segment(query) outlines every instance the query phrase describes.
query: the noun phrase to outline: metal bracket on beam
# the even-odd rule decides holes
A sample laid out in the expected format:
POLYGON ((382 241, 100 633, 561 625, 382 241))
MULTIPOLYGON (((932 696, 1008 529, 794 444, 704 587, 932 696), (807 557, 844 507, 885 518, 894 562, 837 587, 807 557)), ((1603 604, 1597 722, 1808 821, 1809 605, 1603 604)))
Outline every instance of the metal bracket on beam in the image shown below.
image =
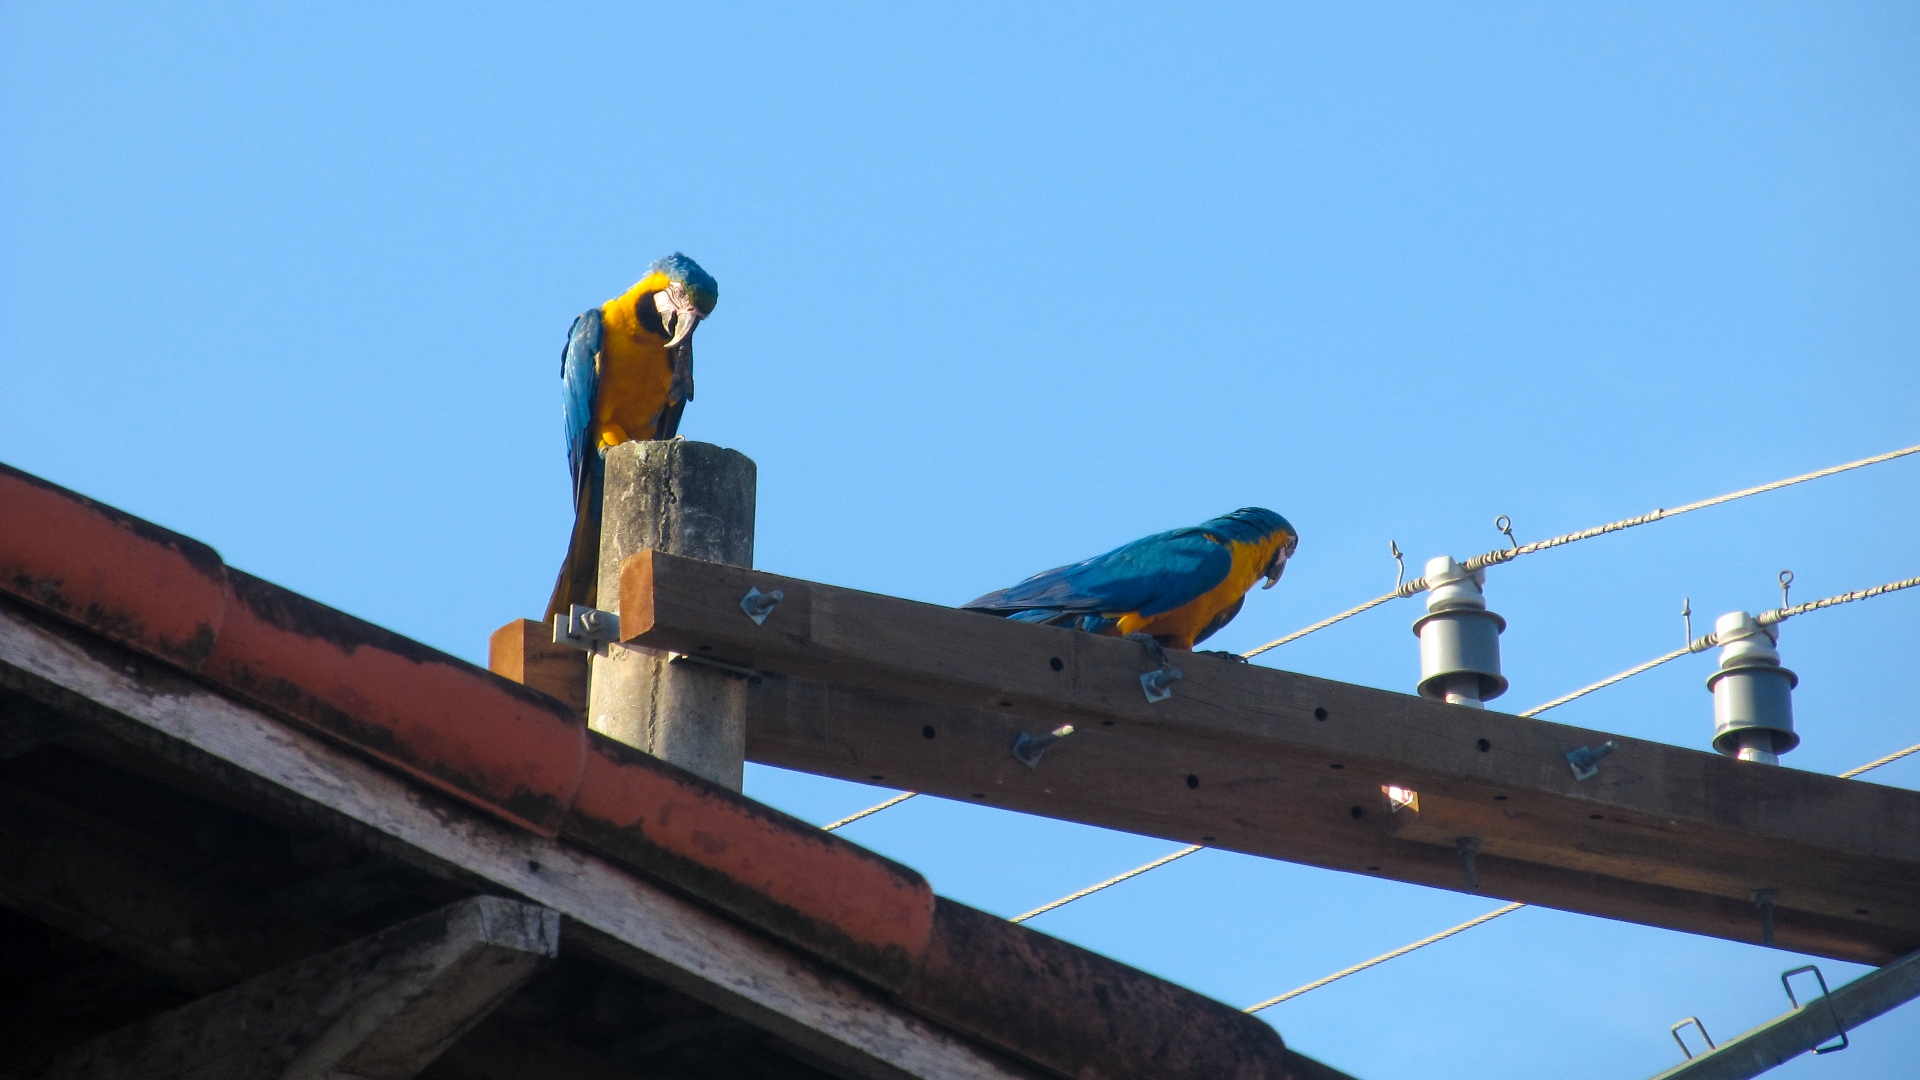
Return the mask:
POLYGON ((1144 673, 1140 677, 1140 682, 1148 702, 1157 702, 1169 699, 1172 695, 1172 683, 1184 677, 1183 673, 1179 668, 1168 667, 1144 673))
POLYGON ((1670 1033, 1689 1061, 1695 1056, 1682 1037, 1681 1030, 1690 1024, 1696 1028, 1704 1042, 1707 1050, 1713 1050, 1715 1045, 1703 1024, 1697 1017, 1689 1016, 1671 1026, 1670 1033))
MULTIPOLYGON (((1920 953, 1913 953, 1823 995, 1825 1010, 1802 1008, 1788 986, 1788 994, 1793 1010, 1658 1075, 1654 1080, 1748 1080, 1806 1051, 1818 1048, 1827 1053, 1842 1048, 1838 1045, 1822 1047, 1836 1032, 1842 1034, 1920 995, 1920 953)), ((1782 974, 1782 982, 1809 969, 1800 968, 1782 974)))
POLYGON ((607 656, 610 646, 620 640, 619 618, 616 613, 574 603, 566 616, 555 615, 553 619, 553 642, 570 646, 603 657, 607 656))
POLYGON ((1792 976, 1809 972, 1815 975, 1821 990, 1820 1000, 1826 1004, 1829 1017, 1832 1021, 1835 1033, 1840 1041, 1836 1044, 1810 1048, 1813 1054, 1820 1055, 1849 1048, 1850 1041, 1845 1028, 1834 1008, 1830 992, 1818 965, 1806 965, 1783 973, 1780 980, 1794 1010, 1802 1009, 1790 982, 1792 976))
POLYGON ((693 664, 722 671, 756 683, 762 678, 761 673, 752 668, 690 654, 668 651, 669 664, 693 664))

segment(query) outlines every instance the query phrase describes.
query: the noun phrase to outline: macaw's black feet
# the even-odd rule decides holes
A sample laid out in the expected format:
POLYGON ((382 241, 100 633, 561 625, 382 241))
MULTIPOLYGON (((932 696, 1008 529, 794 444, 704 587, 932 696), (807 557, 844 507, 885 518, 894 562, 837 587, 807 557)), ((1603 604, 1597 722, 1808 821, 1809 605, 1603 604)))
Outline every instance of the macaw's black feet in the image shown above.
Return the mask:
POLYGON ((1154 665, 1164 670, 1171 666, 1166 648, 1152 635, 1142 632, 1136 632, 1124 635, 1125 639, 1141 643, 1148 651, 1154 665))
POLYGON ((1225 650, 1198 650, 1198 654, 1219 657, 1234 662, 1246 664, 1251 662, 1248 658, 1240 654, 1225 650))

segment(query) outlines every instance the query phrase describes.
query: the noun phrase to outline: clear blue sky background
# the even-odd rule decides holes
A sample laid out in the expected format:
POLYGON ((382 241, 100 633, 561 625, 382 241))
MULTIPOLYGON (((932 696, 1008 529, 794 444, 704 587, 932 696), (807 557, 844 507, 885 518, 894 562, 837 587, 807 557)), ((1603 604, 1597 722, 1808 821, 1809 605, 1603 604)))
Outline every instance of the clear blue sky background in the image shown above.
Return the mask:
MULTIPOLYGON (((698 335, 699 393, 683 433, 746 451, 760 463, 759 565, 813 579, 949 604, 1141 535, 1252 503, 1280 509, 1303 533, 1293 569, 1216 641, 1243 649, 1385 591, 1392 538, 1417 562, 1494 547, 1497 513, 1530 540, 1920 442, 1920 10, 1909 4, 1016 5, 773 7, 367 4, 118 6, 5 3, 0 16, 0 459, 210 542, 239 566, 476 661, 493 626, 539 612, 563 548, 568 517, 556 356, 572 315, 624 289, 656 255, 684 248, 720 279, 721 304, 698 335)), ((1727 1036, 1785 1008, 1775 977, 1798 956, 1545 910, 1529 910, 1265 1013, 1295 1045, 1363 1078, 1646 1077, 1678 1059, 1666 1026, 1693 1013, 1727 1036)), ((1910 459, 1526 559, 1491 575, 1517 711, 1673 648, 1682 596, 1703 616, 1776 604, 1775 572, 1792 567, 1803 600, 1920 573, 1920 459, 1910 459)), ((1491 908, 1483 899, 1208 851, 1033 924, 1236 1004, 1251 1003, 1491 908)), ((1170 844, 927 799, 859 824, 848 835, 922 869, 947 894, 1010 915, 1172 849, 1170 844)), ((1920 641, 1920 590, 1792 621, 1782 637, 1805 743, 1786 766, 1835 772, 1920 740, 1908 655, 1920 641)), ((1694 657, 1562 709, 1554 718, 1701 748, 1711 730, 1706 658, 1694 657)), ((1303 672, 1409 690, 1418 669, 1408 600, 1262 658, 1303 672)), ((1920 1005, 1863 1028, 1846 1054, 1788 1064, 1780 1077, 1907 1077, 1920 1057, 1920 1005)), ((885 791, 754 768, 749 792, 819 822, 872 803, 885 791)), ((1920 786, 1919 757, 1874 774, 1876 783, 1920 786)))

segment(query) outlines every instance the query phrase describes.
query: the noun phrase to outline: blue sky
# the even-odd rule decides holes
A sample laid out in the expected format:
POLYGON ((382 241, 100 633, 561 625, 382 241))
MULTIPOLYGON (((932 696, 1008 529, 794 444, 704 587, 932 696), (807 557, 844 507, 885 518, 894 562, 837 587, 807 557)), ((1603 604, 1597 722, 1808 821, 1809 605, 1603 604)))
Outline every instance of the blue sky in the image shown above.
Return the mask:
MULTIPOLYGON (((682 433, 745 451, 760 464, 759 566, 817 580, 949 604, 1139 536, 1254 503, 1282 511, 1303 534, 1290 573, 1215 640, 1244 649, 1385 591, 1392 539, 1418 563, 1495 547, 1494 516, 1508 513, 1524 542, 1919 442, 1920 9, 1900 4, 1033 5, 764 7, 317 4, 136 6, 6 3, 0 14, 0 459, 210 542, 234 564, 476 661, 493 626, 540 611, 566 539, 556 355, 572 315, 623 290, 655 256, 682 248, 720 279, 721 303, 698 335, 699 392, 682 433)), ((1665 1029, 1688 1014, 1729 1035, 1785 1009, 1775 978, 1797 956, 1544 910, 1529 910, 1264 1013, 1294 1045, 1366 1079, 1651 1076, 1678 1057, 1665 1029)), ((1672 649, 1683 596, 1701 616, 1773 606, 1783 566, 1802 600, 1920 574, 1917 457, 1539 555, 1491 572, 1516 711, 1672 649)), ((1209 851, 1033 923, 1238 1005, 1251 1003, 1489 909, 1482 899, 1209 851)), ((1163 842, 923 799, 849 828, 848 836, 919 867, 948 895, 1010 915, 1170 850, 1163 842)), ((1805 742, 1785 766, 1835 772, 1920 740, 1903 656, 1920 632, 1920 590, 1793 620, 1781 639, 1805 742)), ((1711 729, 1706 658, 1693 657, 1560 709, 1553 718, 1701 748, 1711 729)), ((1407 600, 1267 655, 1262 663, 1404 691, 1418 673, 1407 600)), ((1897 1077, 1920 1058, 1920 1006, 1866 1026, 1845 1055, 1789 1063, 1779 1077, 1897 1077)), ((875 802, 886 792, 754 767, 748 792, 819 822, 875 802)), ((1887 785, 1920 786, 1919 756, 1873 774, 1887 785)))

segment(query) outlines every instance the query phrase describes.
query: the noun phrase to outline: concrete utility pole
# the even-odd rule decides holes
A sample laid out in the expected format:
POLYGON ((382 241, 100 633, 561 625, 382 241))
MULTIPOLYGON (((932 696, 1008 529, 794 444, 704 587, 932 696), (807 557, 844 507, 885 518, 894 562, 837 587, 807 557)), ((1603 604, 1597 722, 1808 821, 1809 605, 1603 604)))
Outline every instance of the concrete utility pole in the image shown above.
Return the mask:
MULTIPOLYGON (((742 567, 752 567, 757 471, 754 462, 741 453, 710 444, 679 440, 629 442, 610 449, 605 458, 604 504, 598 573, 598 607, 619 611, 619 567, 628 556, 648 549, 742 567)), ((694 662, 672 662, 665 651, 615 646, 607 657, 593 657, 588 713, 589 727, 737 791, 743 786, 747 686, 740 675, 694 662)))

